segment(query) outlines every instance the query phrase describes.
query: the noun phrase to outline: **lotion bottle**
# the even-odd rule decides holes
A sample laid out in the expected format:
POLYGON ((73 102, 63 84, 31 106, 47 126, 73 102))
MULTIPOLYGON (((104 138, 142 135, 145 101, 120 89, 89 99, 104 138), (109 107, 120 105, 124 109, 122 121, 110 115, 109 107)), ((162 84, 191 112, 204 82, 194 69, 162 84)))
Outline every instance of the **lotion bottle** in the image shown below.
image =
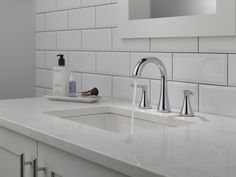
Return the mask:
POLYGON ((56 55, 59 57, 58 61, 58 65, 57 67, 53 67, 53 95, 56 96, 67 96, 68 91, 67 86, 69 80, 70 74, 70 68, 66 66, 65 67, 65 62, 64 55, 60 54, 61 55, 56 55))
POLYGON ((73 74, 73 72, 71 72, 69 81, 68 96, 71 97, 77 97, 77 89, 76 80, 73 74))

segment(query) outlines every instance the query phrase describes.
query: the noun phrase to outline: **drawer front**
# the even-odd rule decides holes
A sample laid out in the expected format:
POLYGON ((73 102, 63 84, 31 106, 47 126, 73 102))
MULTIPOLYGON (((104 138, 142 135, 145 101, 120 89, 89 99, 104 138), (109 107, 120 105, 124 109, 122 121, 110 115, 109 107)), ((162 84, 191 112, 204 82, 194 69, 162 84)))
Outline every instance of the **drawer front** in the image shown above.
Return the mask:
POLYGON ((46 166, 51 172, 55 174, 54 176, 57 177, 109 177, 129 177, 127 176, 122 174, 106 168, 89 161, 78 157, 50 146, 42 143, 38 143, 38 156, 39 164, 42 166, 46 166))
POLYGON ((22 176, 27 177, 32 177, 32 167, 29 165, 23 165, 24 163, 25 162, 20 159, 24 159, 28 161, 31 161, 32 159, 37 157, 37 145, 36 141, 33 140, 22 135, 18 134, 3 127, 0 127, 0 172, 0 176, 9 177, 18 177, 22 176), (22 173, 22 168, 24 171, 24 176, 22 173), (24 157, 20 156, 24 153, 24 157))
POLYGON ((26 159, 32 159, 37 157, 37 143, 36 141, 25 136, 19 134, 3 127, 0 127, 0 147, 5 149, 16 154, 18 154, 25 153, 26 159))

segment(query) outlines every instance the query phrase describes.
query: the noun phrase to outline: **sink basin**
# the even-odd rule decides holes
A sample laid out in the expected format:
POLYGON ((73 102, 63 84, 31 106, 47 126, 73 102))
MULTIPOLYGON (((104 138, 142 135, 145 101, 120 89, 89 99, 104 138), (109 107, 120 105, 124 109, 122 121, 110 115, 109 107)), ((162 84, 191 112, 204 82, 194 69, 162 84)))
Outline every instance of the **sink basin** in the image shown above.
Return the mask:
MULTIPOLYGON (((117 133, 122 133, 126 134, 130 133, 131 125, 131 110, 119 107, 111 106, 101 106, 99 107, 83 108, 71 110, 65 110, 46 112, 44 113, 58 117, 97 128, 117 133)), ((135 129, 135 132, 154 131, 162 129, 189 125, 191 123, 185 121, 174 118, 175 114, 172 113, 168 114, 164 114, 158 113, 154 110, 146 111, 142 111, 140 110, 135 112, 135 121, 134 125, 135 129)))

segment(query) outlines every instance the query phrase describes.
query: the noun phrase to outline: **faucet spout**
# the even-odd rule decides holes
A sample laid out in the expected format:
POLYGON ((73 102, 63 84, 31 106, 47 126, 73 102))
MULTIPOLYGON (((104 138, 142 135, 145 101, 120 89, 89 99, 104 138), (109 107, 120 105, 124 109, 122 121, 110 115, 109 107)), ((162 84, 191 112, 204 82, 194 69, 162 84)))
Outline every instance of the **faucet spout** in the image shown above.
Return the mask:
POLYGON ((144 58, 139 61, 136 65, 133 72, 133 77, 141 77, 142 72, 144 68, 147 64, 152 63, 156 65, 160 71, 161 75, 161 84, 160 93, 159 102, 157 110, 161 112, 171 112, 171 110, 169 102, 168 94, 167 79, 167 72, 165 67, 162 61, 159 59, 155 57, 147 57, 149 58, 144 58))

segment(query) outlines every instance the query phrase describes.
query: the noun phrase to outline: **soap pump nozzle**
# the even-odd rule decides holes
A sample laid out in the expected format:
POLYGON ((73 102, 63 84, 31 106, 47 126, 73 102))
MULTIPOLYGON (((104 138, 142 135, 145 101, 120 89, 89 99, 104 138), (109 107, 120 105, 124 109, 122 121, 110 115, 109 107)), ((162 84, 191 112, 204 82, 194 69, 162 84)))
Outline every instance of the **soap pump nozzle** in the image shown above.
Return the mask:
POLYGON ((61 66, 65 66, 65 62, 64 55, 63 54, 60 54, 56 56, 59 57, 58 61, 58 65, 61 66))

